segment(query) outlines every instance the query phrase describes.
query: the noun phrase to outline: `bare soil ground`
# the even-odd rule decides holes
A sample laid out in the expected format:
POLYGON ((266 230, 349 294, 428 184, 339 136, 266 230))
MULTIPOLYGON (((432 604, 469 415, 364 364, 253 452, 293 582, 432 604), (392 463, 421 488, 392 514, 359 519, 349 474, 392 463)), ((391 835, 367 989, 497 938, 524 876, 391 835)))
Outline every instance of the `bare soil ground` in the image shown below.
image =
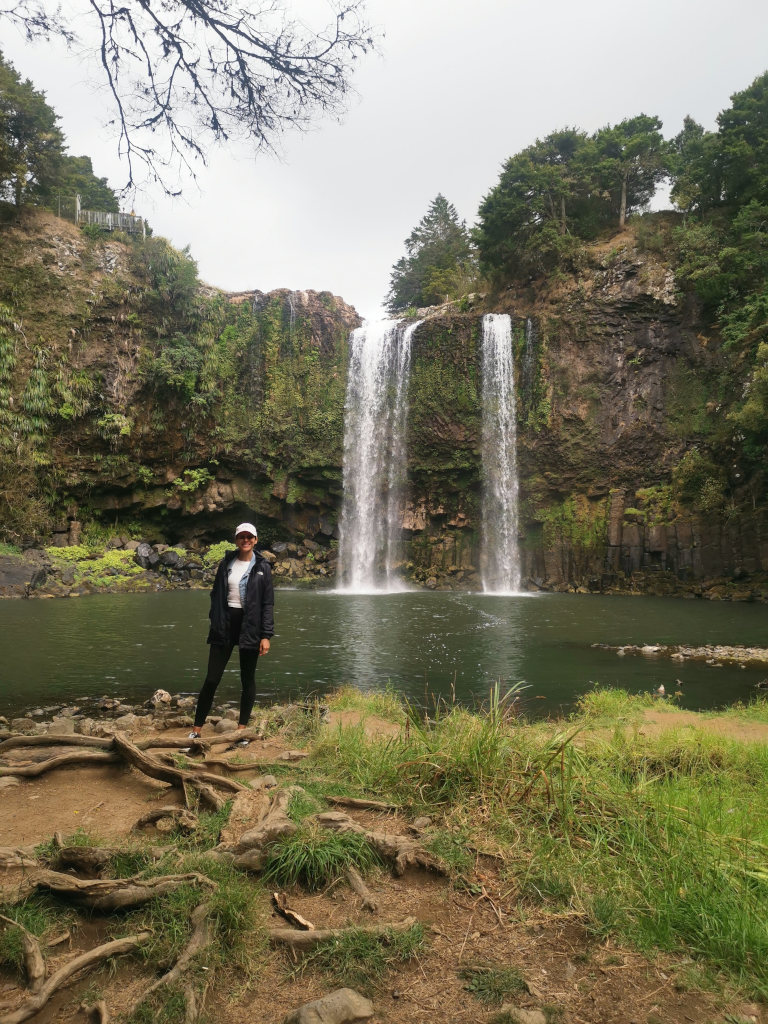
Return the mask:
MULTIPOLYGON (((460 889, 445 879, 415 871, 397 879, 383 869, 368 882, 380 906, 374 919, 343 881, 318 894, 290 893, 291 907, 320 927, 338 927, 351 923, 393 922, 411 914, 423 923, 428 941, 424 953, 393 972, 373 994, 376 1023, 401 1024, 436 1021, 451 1024, 491 1021, 500 1010, 477 1002, 458 972, 472 966, 516 967, 527 981, 528 993, 510 998, 517 1008, 546 1009, 549 1019, 571 1024, 699 1024, 741 1021, 768 1024, 765 1008, 729 998, 727 994, 701 992, 685 983, 689 963, 671 958, 650 959, 590 934, 579 914, 567 913, 521 919, 513 884, 499 877, 495 860, 478 855, 471 884, 460 889)), ((129 835, 132 824, 156 802, 179 803, 174 791, 128 767, 63 768, 0 792, 0 846, 22 846, 48 840, 56 830, 69 836, 79 827, 110 841, 129 835)), ((258 976, 238 989, 208 991, 205 1002, 207 1018, 220 1024, 278 1024, 289 1011, 338 987, 325 976, 294 962, 284 950, 267 950, 258 976)), ((122 960, 116 971, 105 969, 75 981, 58 993, 42 1012, 31 1018, 32 1024, 67 1024, 87 1020, 80 1003, 97 988, 104 991, 112 1022, 133 1003, 155 975, 134 961, 122 960)), ((695 724, 747 739, 768 739, 766 726, 649 710, 640 731, 686 727, 695 724)), ((103 925, 98 917, 85 917, 52 952, 48 971, 103 940, 103 925)), ((367 811, 349 812, 363 824, 392 831, 406 831, 409 822, 394 815, 367 811)), ((247 757, 268 762, 293 745, 277 738, 251 744, 247 757)), ((0 900, 12 897, 31 869, 0 870, 0 900)), ((0 1004, 13 1005, 22 995, 17 978, 7 970, 0 970, 0 1004)), ((30 748, 8 752, 16 763, 32 760, 30 748)), ((355 721, 355 712, 343 712, 345 725, 355 721)), ((367 727, 373 731, 378 725, 368 718, 367 727)))

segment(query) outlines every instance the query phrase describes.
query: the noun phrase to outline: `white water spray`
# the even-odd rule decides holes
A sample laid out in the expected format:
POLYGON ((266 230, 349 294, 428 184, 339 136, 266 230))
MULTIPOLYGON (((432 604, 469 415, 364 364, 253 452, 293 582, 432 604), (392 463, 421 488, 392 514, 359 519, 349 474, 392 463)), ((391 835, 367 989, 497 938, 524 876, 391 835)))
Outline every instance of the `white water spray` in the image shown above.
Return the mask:
POLYGON ((516 415, 511 320, 508 314, 488 314, 483 317, 482 362, 482 389, 483 423, 482 436, 483 482, 481 567, 484 592, 505 594, 518 592, 520 584, 520 571, 517 541, 518 529, 518 485, 516 451, 516 415))
POLYGON ((385 592, 404 589, 396 574, 401 544, 402 510, 407 458, 407 401, 411 340, 418 323, 405 328, 398 320, 384 320, 364 325, 351 333, 349 368, 345 406, 344 441, 343 497, 339 562, 339 589, 351 593, 385 592))

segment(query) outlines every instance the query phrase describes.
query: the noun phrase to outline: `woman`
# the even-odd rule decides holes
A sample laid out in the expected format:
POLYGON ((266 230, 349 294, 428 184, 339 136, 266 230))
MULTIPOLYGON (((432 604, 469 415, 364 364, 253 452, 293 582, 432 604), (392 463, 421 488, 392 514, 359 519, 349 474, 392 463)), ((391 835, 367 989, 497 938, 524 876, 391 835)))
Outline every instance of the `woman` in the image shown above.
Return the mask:
MULTIPOLYGON (((242 686, 238 730, 246 729, 255 701, 255 672, 259 654, 268 655, 274 630, 273 612, 274 598, 270 565, 255 548, 258 533, 254 524, 246 522, 239 524, 235 531, 236 551, 227 552, 219 564, 211 594, 210 628, 207 640, 210 647, 207 675, 198 699, 194 727, 188 738, 200 738, 202 727, 211 708, 215 693, 235 645, 239 647, 241 682, 242 686)), ((243 738, 237 745, 247 746, 249 741, 243 738)))

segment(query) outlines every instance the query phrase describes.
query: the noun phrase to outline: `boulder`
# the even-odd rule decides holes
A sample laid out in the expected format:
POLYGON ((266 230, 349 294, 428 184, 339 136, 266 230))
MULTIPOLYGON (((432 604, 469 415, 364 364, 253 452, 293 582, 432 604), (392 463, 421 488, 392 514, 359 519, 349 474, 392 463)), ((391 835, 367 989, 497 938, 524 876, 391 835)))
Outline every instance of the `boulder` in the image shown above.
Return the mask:
POLYGON ((155 708, 170 706, 171 700, 171 696, 169 692, 163 689, 157 689, 150 699, 149 704, 155 708))
POLYGON ((232 732, 237 729, 237 721, 227 718, 223 718, 214 726, 214 731, 219 734, 232 732))
POLYGON ((159 556, 152 546, 145 542, 141 542, 134 552, 134 562, 144 569, 151 569, 156 567, 160 561, 159 556))
POLYGON ((185 565, 185 559, 177 552, 171 549, 168 549, 161 552, 159 556, 160 563, 170 568, 179 569, 185 565))
POLYGON ((54 734, 61 735, 74 735, 75 731, 75 722, 73 718, 69 717, 56 717, 51 720, 48 731, 54 734))
POLYGON ((18 718, 12 719, 10 724, 12 733, 13 732, 29 733, 34 729, 35 725, 34 721, 28 717, 18 718))
POLYGON ((352 1022, 371 1019, 374 1013, 372 1002, 352 989, 344 988, 302 1006, 285 1017, 283 1024, 352 1024, 352 1022))

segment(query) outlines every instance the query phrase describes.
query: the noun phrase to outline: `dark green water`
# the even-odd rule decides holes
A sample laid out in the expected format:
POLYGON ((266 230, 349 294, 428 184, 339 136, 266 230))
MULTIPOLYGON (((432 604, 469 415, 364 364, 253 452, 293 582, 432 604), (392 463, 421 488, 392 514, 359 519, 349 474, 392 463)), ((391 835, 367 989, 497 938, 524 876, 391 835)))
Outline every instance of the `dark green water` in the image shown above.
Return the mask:
MULTIPOLYGON (((591 648, 592 643, 768 644, 768 609, 764 606, 664 599, 555 595, 512 597, 421 592, 374 596, 360 596, 280 590, 276 600, 277 635, 269 656, 260 660, 257 678, 260 703, 326 691, 347 682, 368 690, 390 684, 417 702, 426 694, 450 697, 452 684, 460 701, 483 700, 496 680, 505 685, 525 680, 528 709, 533 713, 553 712, 569 705, 594 683, 621 686, 633 692, 655 689, 662 681, 669 692, 682 679, 685 708, 709 708, 751 698, 755 683, 768 672, 642 658, 591 648)), ((115 695, 134 703, 147 699, 159 686, 173 692, 196 692, 205 673, 208 594, 194 591, 148 595, 93 596, 77 600, 0 601, 0 713, 6 714, 90 696, 115 695)), ((218 692, 222 700, 239 696, 236 652, 218 692)))

